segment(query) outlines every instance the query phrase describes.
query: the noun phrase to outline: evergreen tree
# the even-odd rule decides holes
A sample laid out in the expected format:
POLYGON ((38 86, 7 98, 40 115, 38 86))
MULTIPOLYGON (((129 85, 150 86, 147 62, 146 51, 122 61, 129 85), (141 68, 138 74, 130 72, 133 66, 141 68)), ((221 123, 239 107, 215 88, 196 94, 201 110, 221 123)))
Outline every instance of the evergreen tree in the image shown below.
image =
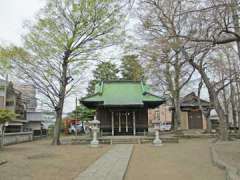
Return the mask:
POLYGON ((82 121, 86 121, 93 120, 94 114, 95 114, 95 110, 90 109, 82 105, 78 105, 80 106, 77 106, 75 110, 72 111, 69 115, 70 117, 75 118, 82 121))
POLYGON ((138 56, 136 55, 127 55, 122 58, 121 72, 123 80, 133 80, 135 81, 142 80, 142 79, 144 76, 144 71, 142 67, 139 63, 138 60, 138 56))
POLYGON ((16 116, 17 115, 13 112, 9 110, 5 109, 0 109, 0 125, 1 131, 0 146, 0 150, 3 146, 4 141, 5 125, 3 125, 7 122, 12 121, 16 116))
POLYGON ((99 64, 98 64, 97 68, 93 71, 94 76, 93 80, 91 80, 87 89, 88 93, 88 95, 90 95, 94 94, 95 89, 95 85, 100 82, 104 80, 117 80, 119 79, 117 74, 118 74, 119 71, 115 64, 114 64, 110 62, 103 62, 99 64))

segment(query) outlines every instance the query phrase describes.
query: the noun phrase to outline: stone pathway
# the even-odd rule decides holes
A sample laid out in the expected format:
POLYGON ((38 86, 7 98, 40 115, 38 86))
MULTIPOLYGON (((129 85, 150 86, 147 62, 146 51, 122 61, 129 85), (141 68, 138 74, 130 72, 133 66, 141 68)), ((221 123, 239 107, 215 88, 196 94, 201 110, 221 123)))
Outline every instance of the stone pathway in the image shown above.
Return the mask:
POLYGON ((124 177, 133 149, 133 145, 127 144, 119 144, 114 146, 106 153, 96 161, 76 178, 75 180, 122 180, 124 177))

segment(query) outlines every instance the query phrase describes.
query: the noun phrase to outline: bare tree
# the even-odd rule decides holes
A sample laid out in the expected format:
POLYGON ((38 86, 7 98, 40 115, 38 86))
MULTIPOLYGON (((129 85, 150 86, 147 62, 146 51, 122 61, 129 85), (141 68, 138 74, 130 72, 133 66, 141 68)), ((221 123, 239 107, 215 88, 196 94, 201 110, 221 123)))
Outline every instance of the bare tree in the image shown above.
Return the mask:
POLYGON ((208 91, 210 100, 220 119, 220 131, 219 136, 221 140, 228 140, 227 120, 226 116, 229 102, 229 97, 227 97, 229 85, 234 81, 235 73, 229 73, 230 70, 224 66, 225 68, 217 70, 218 64, 224 63, 226 65, 226 61, 222 59, 216 58, 219 53, 217 44, 223 44, 237 41, 238 36, 231 27, 232 23, 233 8, 236 6, 232 2, 224 1, 196 1, 151 0, 147 1, 142 1, 147 6, 144 10, 146 15, 142 15, 143 23, 144 27, 148 30, 149 41, 152 43, 158 39, 158 46, 164 46, 159 37, 163 38, 169 43, 172 51, 166 56, 167 59, 171 59, 172 52, 180 56, 182 62, 188 62, 200 75, 208 91), (221 101, 220 94, 224 97, 225 101, 221 101), (218 78, 220 74, 222 78, 218 78))
MULTIPOLYGON (((52 144, 60 144, 60 133, 62 118, 63 108, 66 97, 79 82, 83 78, 84 69, 89 61, 96 60, 98 50, 108 47, 115 43, 118 38, 121 34, 120 26, 121 14, 121 9, 124 5, 115 0, 111 1, 105 0, 65 0, 48 0, 46 7, 39 13, 35 24, 28 26, 29 31, 24 38, 24 49, 18 48, 13 48, 22 52, 26 51, 27 56, 14 56, 11 57, 15 59, 15 68, 20 72, 19 77, 28 82, 34 85, 35 88, 48 99, 48 104, 56 111, 56 120, 52 144)), ((15 53, 19 55, 20 53, 15 53)))
POLYGON ((215 51, 211 48, 207 48, 205 44, 204 43, 203 47, 198 44, 195 48, 193 44, 192 43, 189 47, 191 53, 187 52, 183 48, 183 54, 184 52, 186 58, 193 67, 195 67, 201 76, 207 88, 209 95, 210 100, 218 115, 220 120, 219 119, 220 125, 220 131, 219 138, 222 140, 228 140, 228 136, 227 121, 225 110, 223 106, 219 97, 220 92, 222 91, 234 81, 234 73, 230 76, 219 77, 217 72, 217 76, 215 76, 216 72, 214 72, 214 69, 216 69, 216 62, 221 60, 216 57, 216 55, 215 51), (215 64, 214 66, 210 66, 211 63, 215 64), (210 68, 213 67, 212 69, 210 68), (216 77, 218 78, 213 78, 216 77))
POLYGON ((212 129, 212 126, 210 120, 210 115, 212 108, 212 106, 210 102, 209 107, 205 108, 202 105, 200 97, 201 97, 201 91, 203 86, 203 82, 202 79, 201 79, 198 86, 198 94, 197 92, 198 97, 198 101, 199 107, 205 118, 207 122, 207 132, 210 133, 212 129))
POLYGON ((148 1, 142 0, 141 3, 141 9, 143 5, 145 10, 140 12, 143 12, 139 15, 143 29, 145 33, 143 36, 147 44, 143 50, 142 54, 145 60, 145 65, 151 80, 154 82, 155 86, 161 86, 164 90, 169 92, 170 97, 175 110, 174 117, 174 129, 178 129, 181 121, 180 96, 183 88, 189 81, 194 73, 194 69, 188 63, 180 50, 180 48, 184 42, 176 36, 182 30, 184 25, 182 19, 175 18, 177 11, 181 10, 181 5, 180 1, 176 1, 170 0, 171 1, 163 0, 164 1, 152 0, 148 1), (170 39, 169 37, 175 37, 170 39))
POLYGON ((144 63, 146 73, 152 84, 155 88, 162 91, 162 93, 170 97, 171 102, 174 108, 174 120, 173 124, 174 124, 173 128, 176 130, 180 128, 179 125, 181 121, 181 117, 180 100, 181 91, 187 84, 191 78, 195 70, 189 66, 187 62, 181 57, 180 53, 176 52, 170 57, 172 49, 167 50, 162 48, 165 45, 161 43, 161 47, 154 46, 155 43, 151 43, 151 45, 146 46, 142 54, 143 60, 143 65, 144 63))

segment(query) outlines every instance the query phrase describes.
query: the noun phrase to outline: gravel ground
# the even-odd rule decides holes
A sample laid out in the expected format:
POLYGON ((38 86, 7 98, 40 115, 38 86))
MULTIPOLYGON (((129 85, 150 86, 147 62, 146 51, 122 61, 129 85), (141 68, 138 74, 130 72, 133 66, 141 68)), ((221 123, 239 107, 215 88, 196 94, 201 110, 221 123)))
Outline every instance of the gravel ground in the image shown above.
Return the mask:
MULTIPOLYGON (((7 160, 8 163, 0 166, 0 180, 70 180, 76 177, 111 147, 112 146, 102 146, 99 148, 91 148, 85 145, 71 145, 51 146, 49 140, 42 140, 33 142, 9 146, 5 147, 4 151, 0 151, 0 160, 7 160)), ((225 180, 225 172, 212 165, 210 155, 209 148, 210 142, 206 139, 195 139, 193 140, 181 140, 179 144, 165 144, 161 147, 155 147, 149 144, 134 145, 134 149, 125 178, 125 180, 153 180, 157 179, 172 180, 225 180)), ((219 145, 221 150, 219 153, 232 163, 239 165, 239 152, 240 146, 236 147, 236 143, 231 145, 219 145)))
POLYGON ((240 141, 231 141, 233 142, 229 142, 220 144, 216 144, 215 147, 216 151, 219 155, 219 159, 220 158, 225 162, 230 165, 239 169, 240 169, 240 141))
POLYGON ((102 146, 99 148, 91 148, 86 145, 71 145, 51 146, 49 140, 41 140, 28 143, 13 145, 5 147, 3 151, 0 151, 0 160, 7 160, 8 163, 0 166, 0 180, 70 180, 75 178, 79 173, 83 171, 91 164, 110 148, 110 146, 102 146))
POLYGON ((135 144, 134 149, 125 178, 125 180, 153 180, 157 179, 170 180, 225 180, 225 172, 212 165, 209 148, 210 142, 206 139, 195 139, 193 140, 181 140, 179 144, 165 144, 160 147, 154 147, 150 144, 136 145, 135 144))

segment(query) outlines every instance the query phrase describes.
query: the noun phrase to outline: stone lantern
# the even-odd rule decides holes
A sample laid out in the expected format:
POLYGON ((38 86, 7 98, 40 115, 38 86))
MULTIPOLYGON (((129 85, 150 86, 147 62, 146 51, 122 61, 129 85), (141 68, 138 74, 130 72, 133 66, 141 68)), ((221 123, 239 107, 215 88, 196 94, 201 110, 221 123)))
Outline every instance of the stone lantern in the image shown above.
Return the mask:
POLYGON ((99 131, 99 127, 100 121, 99 122, 96 118, 96 116, 94 116, 94 120, 93 120, 89 122, 91 125, 91 129, 93 134, 93 138, 90 144, 91 144, 92 147, 98 147, 99 143, 98 139, 97 138, 97 132, 99 131))
POLYGON ((153 122, 152 120, 152 124, 154 125, 155 136, 155 139, 153 141, 154 146, 161 146, 162 144, 162 142, 159 137, 160 125, 161 124, 160 120, 155 120, 153 122))

